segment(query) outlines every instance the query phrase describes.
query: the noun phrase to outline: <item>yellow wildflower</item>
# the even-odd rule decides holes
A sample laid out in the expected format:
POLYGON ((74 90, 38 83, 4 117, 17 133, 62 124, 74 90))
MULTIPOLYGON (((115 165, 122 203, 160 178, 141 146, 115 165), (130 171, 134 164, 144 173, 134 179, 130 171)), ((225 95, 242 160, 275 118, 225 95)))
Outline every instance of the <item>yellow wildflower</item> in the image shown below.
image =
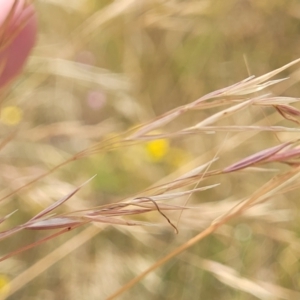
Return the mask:
POLYGON ((157 161, 161 161, 168 152, 169 150, 169 143, 167 139, 157 139, 159 140, 154 140, 147 143, 146 146, 146 150, 148 155, 151 160, 157 162, 157 161))
POLYGON ((21 109, 19 107, 15 106, 8 106, 4 108, 3 108, 1 112, 1 116, 0 119, 3 124, 13 126, 19 124, 22 118, 23 113, 21 109))

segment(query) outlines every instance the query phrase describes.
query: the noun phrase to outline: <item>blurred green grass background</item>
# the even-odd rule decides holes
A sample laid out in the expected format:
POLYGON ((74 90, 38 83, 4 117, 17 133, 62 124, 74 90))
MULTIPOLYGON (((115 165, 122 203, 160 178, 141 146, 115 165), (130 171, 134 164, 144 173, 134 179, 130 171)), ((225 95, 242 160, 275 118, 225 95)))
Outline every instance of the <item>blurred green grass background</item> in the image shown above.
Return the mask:
MULTIPOLYGON (((205 94, 237 82, 251 75, 261 75, 300 57, 300 2, 290 0, 245 1, 237 0, 220 1, 130 0, 108 1, 66 1, 45 0, 34 1, 39 21, 39 39, 25 70, 1 100, 3 106, 17 107, 22 113, 22 118, 14 126, 1 122, 2 137, 17 129, 17 135, 1 152, 1 195, 3 196, 80 151, 95 143, 196 99, 205 94)), ((252 193, 273 174, 239 174, 217 178, 221 184, 218 188, 194 195, 190 201, 194 205, 199 205, 200 209, 183 215, 177 237, 168 226, 148 228, 122 227, 95 227, 100 233, 78 247, 76 241, 84 240, 84 229, 78 229, 1 263, 0 284, 6 289, 17 290, 7 299, 104 299, 129 280, 140 273, 159 258, 203 229, 223 206, 252 193), (42 259, 73 238, 75 242, 69 245, 70 253, 65 257, 53 256, 47 261, 42 259), (36 269, 29 269, 36 264, 36 269)), ((299 207, 297 193, 294 192, 257 207, 250 213, 240 217, 150 275, 139 284, 125 293, 120 299, 277 299, 292 299, 300 291, 299 238, 299 207), (208 260, 218 262, 236 270, 240 276, 250 279, 234 286, 229 269, 216 265, 216 276, 208 260), (275 294, 254 294, 258 287, 250 285, 255 281, 269 282, 275 294)), ((226 140, 224 134, 190 136, 170 141, 147 143, 103 154, 99 153, 68 164, 29 188, 15 195, 1 204, 1 216, 18 208, 18 212, 3 228, 24 222, 95 174, 98 176, 62 207, 59 211, 68 211, 115 202, 139 192, 188 164, 205 163, 214 156, 226 140)), ((251 136, 244 133, 245 142, 238 144, 242 139, 239 134, 220 155, 220 165, 225 166, 238 159, 271 145, 277 139, 273 133, 262 133, 251 136)), ((291 79, 271 88, 274 93, 297 97, 300 93, 299 72, 296 66, 283 73, 291 79)), ((23 232, 18 236, 2 242, 1 255, 47 235, 42 232, 23 232)), ((253 124, 260 120, 269 122, 258 108, 233 118, 231 122, 253 124)), ((179 120, 188 125, 212 113, 212 108, 203 113, 192 113, 179 120)), ((141 218, 150 222, 164 222, 158 214, 153 213, 141 218)), ((176 219, 179 214, 170 213, 170 218, 176 219)), ((174 128, 179 125, 173 122, 169 127, 174 128)))

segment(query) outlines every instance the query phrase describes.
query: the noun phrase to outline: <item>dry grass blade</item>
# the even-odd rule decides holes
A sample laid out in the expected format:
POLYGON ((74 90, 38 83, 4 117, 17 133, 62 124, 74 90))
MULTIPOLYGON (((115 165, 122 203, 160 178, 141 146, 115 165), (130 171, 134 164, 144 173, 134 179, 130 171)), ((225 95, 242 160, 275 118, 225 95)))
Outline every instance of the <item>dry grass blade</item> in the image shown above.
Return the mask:
MULTIPOLYGON (((140 142, 151 141, 161 139, 172 139, 179 138, 183 136, 187 136, 193 134, 201 133, 206 134, 214 134, 217 132, 244 132, 248 131, 265 132, 300 132, 299 128, 280 126, 265 126, 243 125, 236 125, 238 126, 232 125, 226 126, 227 125, 215 126, 196 127, 190 127, 177 132, 160 134, 154 134, 137 137, 140 142)), ((99 148, 97 151, 99 152, 99 148)))
POLYGON ((80 35, 82 40, 99 30, 99 27, 103 26, 105 23, 120 15, 124 14, 130 10, 135 8, 137 4, 137 0, 120 0, 122 1, 114 2, 103 9, 98 11, 82 24, 83 25, 74 32, 74 39, 78 41, 80 35))
POLYGON ((80 187, 77 188, 66 196, 54 203, 42 211, 32 218, 29 222, 32 221, 34 221, 41 218, 52 211, 56 208, 61 205, 68 200, 75 194, 80 190, 80 187))
MULTIPOLYGON (((253 100, 249 100, 244 102, 243 102, 224 110, 213 115, 204 120, 193 127, 192 128, 200 128, 214 123, 225 117, 229 116, 243 109, 244 109, 253 103, 253 100)), ((189 128, 186 129, 189 130, 189 128)))
POLYGON ((61 205, 68 200, 75 194, 85 185, 93 179, 96 175, 94 176, 80 186, 64 197, 51 205, 49 207, 42 211, 30 220, 28 221, 30 222, 41 218, 47 214, 48 214, 56 208, 61 205))
POLYGON ((15 227, 11 229, 1 232, 0 233, 0 241, 11 236, 16 233, 22 231, 24 228, 25 227, 21 225, 16 227, 15 227))
POLYGON ((213 261, 207 260, 201 260, 200 267, 214 274, 219 281, 235 289, 241 290, 250 294, 258 298, 267 300, 272 298, 272 293, 266 289, 262 287, 256 282, 243 277, 235 270, 229 267, 213 261))
POLYGON ((135 221, 127 220, 116 218, 104 216, 86 216, 82 218, 85 219, 89 221, 97 222, 106 224, 115 225, 135 226, 157 226, 157 225, 152 223, 139 221, 135 221))
MULTIPOLYGON (((221 125, 223 126, 208 126, 200 128, 198 126, 195 130, 195 128, 191 128, 190 131, 186 130, 173 134, 173 136, 178 136, 183 135, 194 134, 198 132, 202 132, 211 134, 217 132, 241 132, 250 131, 279 132, 300 132, 299 128, 286 127, 282 126, 251 126, 253 125, 247 126, 227 126, 221 125)), ((165 137, 164 138, 168 137, 168 135, 157 135, 156 138, 161 138, 165 137)))
MULTIPOLYGON (((192 175, 192 171, 190 176, 184 175, 184 176, 174 180, 170 182, 164 183, 157 186, 154 186, 145 190, 144 193, 149 194, 151 194, 151 197, 155 197, 162 194, 167 192, 168 191, 177 189, 192 185, 196 183, 199 184, 200 181, 207 177, 214 175, 220 174, 222 172, 217 170, 218 171, 210 171, 203 173, 195 174, 197 175, 192 175)), ((205 190, 209 189, 214 186, 207 186, 209 187, 203 187, 199 189, 205 190)), ((217 183, 216 186, 218 185, 217 183)))
POLYGON ((256 280, 251 280, 247 278, 243 277, 234 269, 214 261, 204 259, 200 261, 200 267, 214 274, 219 281, 235 289, 244 291, 260 299, 274 299, 275 294, 282 299, 286 299, 286 300, 299 298, 300 294, 297 292, 285 289, 279 286, 272 285, 272 286, 265 282, 260 281, 256 280), (277 291, 274 294, 274 288, 277 291))
POLYGON ((52 218, 43 220, 39 220, 32 222, 28 222, 24 227, 25 229, 36 230, 48 230, 62 228, 66 228, 70 229, 81 224, 83 224, 83 220, 78 221, 76 218, 68 218, 66 217, 62 218, 58 217, 54 217, 52 218))
POLYGON ((269 86, 276 84, 283 81, 287 79, 288 78, 282 78, 284 79, 273 80, 259 84, 253 84, 253 82, 251 81, 247 82, 251 84, 249 87, 244 86, 244 87, 238 89, 233 91, 229 91, 226 95, 245 95, 250 94, 261 91, 262 90, 269 86))
POLYGON ((167 114, 157 118, 156 120, 149 122, 149 123, 142 126, 134 133, 127 138, 129 140, 136 139, 142 136, 147 133, 163 126, 169 123, 183 113, 184 110, 180 109, 177 109, 172 112, 167 113, 167 114))
POLYGON ((297 109, 288 105, 275 105, 276 110, 286 119, 294 122, 298 124, 300 124, 300 121, 298 120, 300 116, 300 110, 297 109))
POLYGON ((285 65, 284 66, 273 71, 258 77, 251 76, 237 83, 225 88, 215 91, 204 96, 200 98, 194 102, 189 105, 189 107, 194 107, 204 101, 209 99, 221 97, 226 96, 243 95, 253 93, 261 90, 265 88, 270 85, 277 83, 286 79, 281 79, 272 81, 262 84, 262 83, 278 74, 288 68, 298 63, 300 59, 297 59, 285 65))
POLYGON ((203 191, 213 188, 217 186, 219 186, 219 184, 212 184, 214 185, 204 186, 206 187, 197 188, 190 190, 187 191, 174 193, 166 194, 152 196, 151 199, 156 201, 161 200, 166 200, 173 199, 187 195, 190 195, 196 192, 203 191))
POLYGON ((2 223, 15 213, 17 210, 16 210, 11 213, 2 218, 0 218, 0 225, 2 223))
POLYGON ((267 98, 263 98, 255 100, 254 105, 267 106, 285 105, 297 102, 299 102, 300 99, 299 98, 289 97, 265 97, 267 98))
MULTIPOLYGON (((81 189, 83 185, 84 185, 94 178, 94 176, 79 187, 77 188, 69 194, 48 207, 39 213, 28 221, 23 224, 19 225, 14 228, 1 232, 0 233, 0 240, 7 238, 25 229, 47 229, 64 228, 66 227, 70 229, 76 225, 86 223, 82 219, 79 223, 79 221, 69 220, 65 219, 55 218, 44 220, 39 220, 43 217, 51 212, 56 208, 72 197, 76 193, 81 189)), ((14 212, 3 218, 6 219, 14 213, 14 212)))
POLYGON ((232 218, 242 213, 249 208, 258 203, 265 201, 275 194, 300 177, 299 168, 295 168, 289 172, 283 174, 279 176, 273 178, 256 191, 248 198, 242 201, 223 215, 214 220, 212 224, 223 224, 232 218))
POLYGON ((201 165, 182 175, 178 178, 178 180, 183 179, 187 179, 187 178, 195 176, 201 174, 201 172, 205 170, 209 167, 220 158, 216 157, 211 160, 210 160, 206 163, 201 165))
MULTIPOLYGON (((69 231, 71 230, 69 228, 65 228, 51 235, 37 241, 28 245, 22 247, 14 251, 12 251, 6 255, 5 255, 0 258, 0 262, 23 252, 29 250, 42 244, 60 235, 69 231)), ((77 227, 75 225, 75 227, 73 229, 77 227)))
POLYGON ((264 160, 268 159, 274 155, 281 150, 292 144, 294 142, 289 142, 267 149, 263 150, 248 157, 236 163, 225 168, 224 168, 222 172, 226 173, 239 170, 255 164, 264 160))
POLYGON ((65 60, 61 59, 55 59, 35 57, 31 60, 33 60, 33 67, 36 68, 38 73, 44 73, 62 77, 71 78, 80 82, 85 82, 92 83, 96 84, 100 86, 104 89, 108 91, 114 91, 117 89, 123 92, 127 92, 130 87, 128 80, 127 80, 119 74, 115 74, 106 70, 90 66, 72 61, 65 60), (42 64, 43 68, 37 68, 41 66, 42 64))
POLYGON ((264 75, 257 77, 252 77, 245 81, 235 85, 229 88, 227 92, 226 91, 222 94, 227 95, 242 95, 259 91, 265 88, 270 85, 275 84, 285 79, 274 80, 269 82, 265 82, 286 69, 299 62, 300 60, 300 59, 296 59, 282 67, 275 70, 264 75))
POLYGON ((289 149, 274 155, 266 160, 266 162, 272 162, 277 161, 275 162, 291 163, 290 159, 298 158, 299 160, 300 154, 300 148, 296 148, 292 149, 289 149))

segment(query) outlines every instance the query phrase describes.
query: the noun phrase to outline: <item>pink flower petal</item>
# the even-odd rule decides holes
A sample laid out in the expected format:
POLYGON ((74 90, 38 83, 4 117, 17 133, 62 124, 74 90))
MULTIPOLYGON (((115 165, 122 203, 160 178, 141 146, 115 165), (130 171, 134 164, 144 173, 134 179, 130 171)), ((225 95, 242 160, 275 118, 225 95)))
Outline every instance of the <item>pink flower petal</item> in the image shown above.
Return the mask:
POLYGON ((16 3, 15 0, 0 0, 0 76, 0 89, 8 83, 20 73, 35 42, 37 33, 37 20, 34 7, 32 4, 28 4, 23 0, 18 0, 16 3))

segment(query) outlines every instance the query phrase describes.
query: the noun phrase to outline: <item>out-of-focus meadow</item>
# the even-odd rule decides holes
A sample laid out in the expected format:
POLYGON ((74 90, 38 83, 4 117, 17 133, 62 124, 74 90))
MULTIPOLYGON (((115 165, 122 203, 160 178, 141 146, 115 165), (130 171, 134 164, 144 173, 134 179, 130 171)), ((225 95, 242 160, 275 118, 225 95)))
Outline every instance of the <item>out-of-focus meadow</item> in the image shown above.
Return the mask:
MULTIPOLYGON (((208 100, 205 105, 192 108, 188 105, 206 94, 234 84, 252 75, 259 76, 272 71, 300 57, 300 4, 297 0, 228 1, 124 0, 113 1, 85 0, 79 1, 35 0, 34 4, 38 20, 38 39, 24 70, 11 84, 1 91, 1 143, 0 178, 1 218, 18 210, 1 224, 1 231, 23 224, 56 201, 69 194, 93 176, 98 175, 52 213, 64 216, 76 211, 148 197, 139 207, 151 208, 151 212, 115 217, 126 222, 146 222, 149 226, 112 225, 99 222, 82 225, 21 253, 13 255, 0 263, 0 299, 81 299, 105 299, 163 257, 221 218, 221 223, 206 237, 151 272, 135 285, 127 289, 118 299, 300 299, 299 228, 298 156, 294 154, 288 161, 282 151, 286 148, 298 154, 299 119, 297 98, 300 94, 299 63, 284 70, 275 79, 290 77, 261 91, 254 87, 208 100), (253 154, 286 142, 292 143, 248 165, 227 167, 253 154), (178 116, 157 124, 152 121, 178 107, 178 116), (258 197, 235 215, 231 208, 259 193, 258 197), (216 116, 215 120, 206 119, 218 112, 250 100, 249 105, 216 116), (164 213, 152 203, 162 194, 169 194, 171 198, 158 203, 164 213), (190 194, 180 192, 215 185, 219 185, 190 194), (182 181, 182 188, 171 186, 182 181), (194 169, 205 164, 200 173, 194 169), (179 234, 174 233, 172 225, 178 228, 179 234), (205 125, 218 127, 205 130, 205 125), (227 212, 231 218, 222 219, 227 212), (184 177, 191 170, 191 177, 184 177)), ((52 234, 61 229, 24 230, 1 240, 1 258, 52 234)))

